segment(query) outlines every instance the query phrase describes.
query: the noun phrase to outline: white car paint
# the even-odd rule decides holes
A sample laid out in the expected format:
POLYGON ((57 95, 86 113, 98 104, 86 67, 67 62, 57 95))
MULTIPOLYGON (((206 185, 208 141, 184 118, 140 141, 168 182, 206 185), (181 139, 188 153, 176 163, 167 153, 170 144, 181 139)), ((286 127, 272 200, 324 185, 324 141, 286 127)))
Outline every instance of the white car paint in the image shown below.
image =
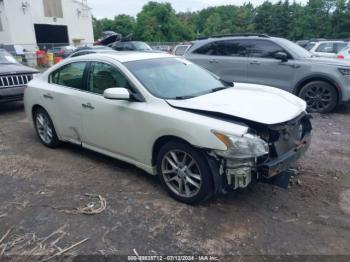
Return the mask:
POLYGON ((170 104, 176 107, 198 110, 216 112, 226 114, 265 124, 275 124, 285 122, 298 116, 306 110, 306 102, 297 97, 279 89, 266 86, 241 83, 235 83, 234 87, 222 91, 201 96, 185 100, 167 100, 170 104))
POLYGON ((346 46, 346 42, 342 41, 318 41, 320 42, 316 42, 312 48, 309 51, 316 56, 322 57, 335 58, 338 52, 345 46, 346 46), (342 45, 342 47, 341 48, 337 45, 342 45))
POLYGON ((30 82, 25 92, 24 103, 27 116, 32 121, 32 110, 35 105, 40 105, 48 112, 52 120, 60 140, 75 143, 87 148, 133 164, 151 174, 155 174, 152 158, 152 150, 157 139, 166 136, 175 136, 183 139, 196 147, 214 150, 224 150, 228 148, 213 134, 212 129, 236 136, 242 136, 249 131, 246 125, 222 120, 175 108, 171 105, 209 111, 215 111, 252 120, 256 122, 274 124, 291 120, 306 109, 306 104, 298 98, 284 91, 269 87, 246 84, 238 84, 232 88, 209 95, 182 101, 168 101, 156 97, 149 93, 143 85, 127 69, 122 63, 136 60, 168 58, 173 56, 160 53, 136 53, 120 52, 122 53, 96 54, 68 59, 53 67, 37 78, 30 82), (101 95, 81 91, 71 88, 48 83, 48 77, 51 72, 64 65, 75 61, 98 61, 112 64, 125 74, 144 98, 145 102, 136 102, 106 99, 101 95), (94 106, 94 110, 83 110, 82 103, 90 103, 94 106), (55 99, 44 99, 49 96, 55 99))
POLYGON ((339 59, 350 60, 350 45, 349 45, 343 49, 337 54, 336 58, 339 59))

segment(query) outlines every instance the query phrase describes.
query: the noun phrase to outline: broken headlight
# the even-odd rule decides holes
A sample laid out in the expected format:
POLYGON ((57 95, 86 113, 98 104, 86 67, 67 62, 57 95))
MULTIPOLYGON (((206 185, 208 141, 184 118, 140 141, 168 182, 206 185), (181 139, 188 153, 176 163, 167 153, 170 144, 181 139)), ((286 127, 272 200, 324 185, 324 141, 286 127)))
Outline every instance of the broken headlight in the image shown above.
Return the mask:
POLYGON ((216 131, 212 131, 217 138, 227 146, 227 150, 221 151, 217 151, 217 154, 223 157, 228 158, 242 159, 253 158, 265 155, 269 153, 269 148, 268 143, 263 140, 257 136, 250 134, 246 134, 242 136, 237 136, 226 134, 216 131))

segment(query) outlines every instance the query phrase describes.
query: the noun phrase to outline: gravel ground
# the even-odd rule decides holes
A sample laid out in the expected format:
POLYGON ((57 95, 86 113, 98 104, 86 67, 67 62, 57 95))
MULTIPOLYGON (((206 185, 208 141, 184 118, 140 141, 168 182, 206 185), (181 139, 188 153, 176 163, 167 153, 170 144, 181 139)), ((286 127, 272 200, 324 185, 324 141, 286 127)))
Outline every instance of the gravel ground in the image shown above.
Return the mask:
POLYGON ((244 190, 217 197, 204 204, 194 207, 179 203, 168 197, 157 179, 130 165, 72 145, 64 144, 61 148, 53 150, 44 147, 37 138, 33 128, 25 118, 22 103, 0 104, 0 240, 9 228, 14 227, 2 243, 4 254, 17 254, 29 251, 37 255, 37 250, 30 250, 23 242, 17 243, 18 237, 29 236, 35 240, 45 237, 65 224, 56 243, 52 243, 57 237, 46 240, 49 254, 87 238, 89 239, 68 252, 87 255, 96 254, 134 255, 135 251, 139 254, 152 255, 187 254, 252 255, 350 255, 350 106, 342 106, 334 114, 313 116, 314 133, 312 145, 306 156, 298 164, 300 174, 288 190, 282 189, 265 184, 258 184, 244 190), (100 195, 107 199, 107 208, 102 213, 91 216, 69 212, 87 202, 86 193, 100 195), (23 246, 16 251, 16 244, 23 246))

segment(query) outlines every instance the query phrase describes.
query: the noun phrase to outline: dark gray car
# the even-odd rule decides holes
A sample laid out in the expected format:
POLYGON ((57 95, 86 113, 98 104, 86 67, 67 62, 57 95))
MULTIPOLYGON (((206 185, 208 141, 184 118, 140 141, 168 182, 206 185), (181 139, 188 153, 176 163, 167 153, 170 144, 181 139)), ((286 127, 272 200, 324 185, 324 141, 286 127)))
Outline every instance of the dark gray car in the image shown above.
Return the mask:
POLYGON ((39 72, 32 68, 23 65, 17 62, 13 56, 4 50, 0 49, 0 103, 5 102, 21 100, 23 99, 24 90, 28 82, 33 79, 33 75, 39 72))
POLYGON ((213 72, 224 80, 229 81, 258 84, 271 86, 283 89, 299 96, 307 102, 309 111, 323 113, 332 111, 339 103, 345 102, 350 100, 350 63, 340 60, 314 57, 310 52, 290 41, 282 38, 271 37, 264 35, 243 35, 241 36, 235 36, 213 37, 199 40, 194 42, 191 48, 186 52, 185 57, 190 60, 213 72))

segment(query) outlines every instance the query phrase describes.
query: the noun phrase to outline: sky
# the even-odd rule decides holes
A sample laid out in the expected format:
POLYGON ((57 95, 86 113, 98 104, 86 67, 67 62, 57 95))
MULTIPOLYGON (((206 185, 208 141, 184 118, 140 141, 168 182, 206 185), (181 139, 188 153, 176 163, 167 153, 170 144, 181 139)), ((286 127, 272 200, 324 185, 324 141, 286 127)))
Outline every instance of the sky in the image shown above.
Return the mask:
MULTIPOLYGON (((95 17, 100 18, 109 17, 107 18, 112 18, 116 15, 121 14, 126 14, 134 16, 142 10, 142 6, 148 2, 148 0, 88 0, 88 5, 93 9, 92 12, 95 17)), ((236 5, 241 5, 249 1, 249 0, 164 0, 152 0, 159 2, 170 2, 176 11, 196 11, 208 7, 212 6, 233 4, 236 5)), ((252 4, 257 5, 262 3, 266 0, 250 0, 252 4)), ((277 0, 271 0, 271 2, 277 2, 277 0)), ((300 0, 299 1, 304 2, 307 0, 300 0)))

